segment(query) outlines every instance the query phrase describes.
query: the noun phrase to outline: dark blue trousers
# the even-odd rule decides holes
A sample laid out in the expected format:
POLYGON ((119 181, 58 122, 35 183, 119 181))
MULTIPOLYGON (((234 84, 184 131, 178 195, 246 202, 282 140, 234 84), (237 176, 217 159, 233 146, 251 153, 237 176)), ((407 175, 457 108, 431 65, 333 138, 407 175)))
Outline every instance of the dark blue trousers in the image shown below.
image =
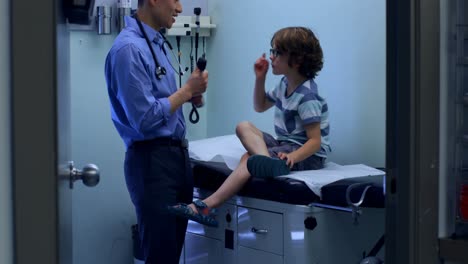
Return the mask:
POLYGON ((168 212, 167 207, 178 203, 191 203, 193 196, 193 178, 186 144, 172 140, 156 140, 135 143, 127 149, 125 161, 125 176, 128 190, 136 211, 140 237, 146 264, 155 264, 162 263, 167 264, 178 263, 183 245, 188 221, 182 218, 174 216, 168 212))

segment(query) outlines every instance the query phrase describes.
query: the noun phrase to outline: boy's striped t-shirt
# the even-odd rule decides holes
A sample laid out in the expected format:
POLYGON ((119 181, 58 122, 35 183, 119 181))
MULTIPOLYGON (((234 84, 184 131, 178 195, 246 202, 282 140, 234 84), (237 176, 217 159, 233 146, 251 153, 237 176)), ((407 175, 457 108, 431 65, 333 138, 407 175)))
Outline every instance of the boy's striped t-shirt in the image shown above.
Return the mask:
POLYGON ((288 85, 286 77, 283 77, 277 86, 266 94, 268 99, 275 104, 275 112, 274 119, 275 131, 277 136, 277 140, 283 140, 293 142, 302 145, 308 140, 304 126, 313 123, 320 123, 321 133, 321 149, 315 155, 327 158, 327 154, 331 151, 329 139, 329 133, 328 106, 326 100, 318 94, 317 84, 311 79, 307 80, 294 91, 290 96, 286 97, 286 92, 288 85))

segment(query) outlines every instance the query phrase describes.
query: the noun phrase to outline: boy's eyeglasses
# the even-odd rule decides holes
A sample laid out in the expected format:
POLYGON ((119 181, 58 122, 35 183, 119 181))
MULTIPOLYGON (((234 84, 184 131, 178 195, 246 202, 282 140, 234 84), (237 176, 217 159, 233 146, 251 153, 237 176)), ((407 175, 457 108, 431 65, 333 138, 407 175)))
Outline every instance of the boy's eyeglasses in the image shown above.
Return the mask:
POLYGON ((278 56, 282 55, 282 52, 276 49, 272 49, 274 48, 270 49, 270 55, 274 57, 278 57, 278 56))

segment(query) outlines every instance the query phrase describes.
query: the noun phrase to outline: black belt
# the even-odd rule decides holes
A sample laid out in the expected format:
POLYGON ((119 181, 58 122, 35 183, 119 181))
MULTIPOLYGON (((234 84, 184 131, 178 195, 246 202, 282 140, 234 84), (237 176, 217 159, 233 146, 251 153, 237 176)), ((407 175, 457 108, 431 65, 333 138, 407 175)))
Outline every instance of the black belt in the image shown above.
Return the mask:
POLYGON ((140 147, 161 146, 170 146, 179 147, 187 149, 188 147, 188 142, 186 139, 178 140, 180 139, 164 138, 155 138, 155 139, 140 141, 136 141, 132 143, 131 147, 140 147))

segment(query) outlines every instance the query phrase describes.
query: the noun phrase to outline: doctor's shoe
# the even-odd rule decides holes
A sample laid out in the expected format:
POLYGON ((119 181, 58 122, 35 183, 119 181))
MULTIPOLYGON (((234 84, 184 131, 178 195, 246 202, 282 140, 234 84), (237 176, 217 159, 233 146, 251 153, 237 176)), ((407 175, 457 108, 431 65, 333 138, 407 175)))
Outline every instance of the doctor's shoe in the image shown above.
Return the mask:
POLYGON ((272 158, 267 156, 259 155, 253 155, 248 158, 247 163, 247 168, 251 175, 255 177, 266 178, 270 178, 289 174, 291 169, 287 166, 286 161, 276 158, 272 158))

